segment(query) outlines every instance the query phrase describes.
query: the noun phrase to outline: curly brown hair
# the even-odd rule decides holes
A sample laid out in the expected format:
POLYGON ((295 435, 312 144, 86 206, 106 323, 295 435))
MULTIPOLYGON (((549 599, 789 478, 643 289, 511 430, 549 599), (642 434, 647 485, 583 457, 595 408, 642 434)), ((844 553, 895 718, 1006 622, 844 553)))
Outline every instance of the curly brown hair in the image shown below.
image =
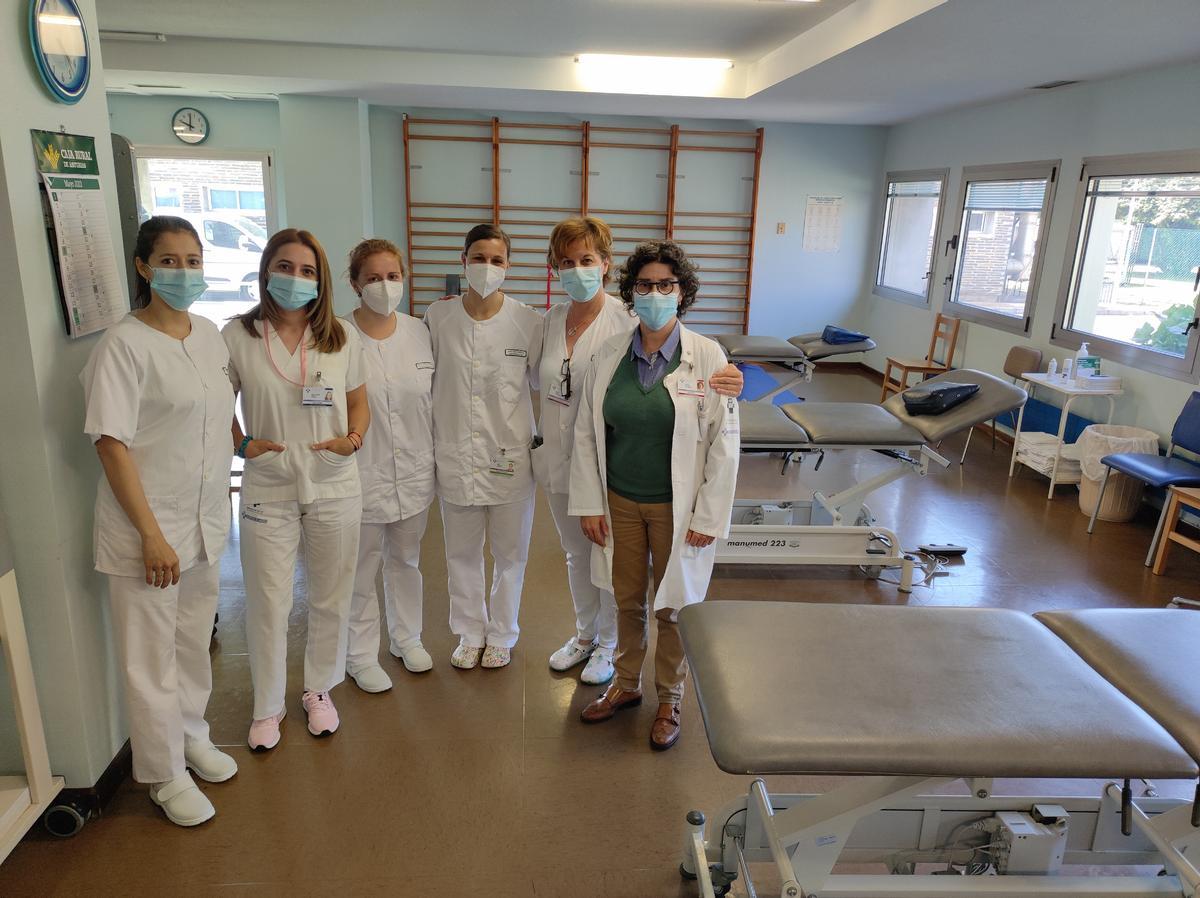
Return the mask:
POLYGON ((668 265, 679 282, 680 300, 677 307, 677 316, 682 318, 685 313, 696 301, 699 285, 696 266, 690 260, 683 249, 673 240, 643 242, 637 246, 621 268, 619 274, 619 293, 625 305, 631 311, 634 307, 634 285, 641 271, 646 265, 658 262, 668 265))

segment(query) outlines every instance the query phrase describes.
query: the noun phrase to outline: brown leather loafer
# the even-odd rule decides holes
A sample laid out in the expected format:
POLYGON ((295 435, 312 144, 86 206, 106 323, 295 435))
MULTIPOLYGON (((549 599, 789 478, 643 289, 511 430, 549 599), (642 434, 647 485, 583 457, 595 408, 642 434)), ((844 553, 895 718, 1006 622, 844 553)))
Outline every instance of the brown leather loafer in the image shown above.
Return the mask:
POLYGON ((613 717, 617 711, 627 708, 639 706, 642 701, 642 694, 638 692, 629 692, 621 690, 614 686, 608 689, 602 696, 585 707, 580 716, 583 723, 597 723, 605 721, 613 717))
POLYGON ((664 703, 659 705, 658 712, 652 727, 650 735, 650 743, 653 750, 664 751, 672 747, 678 739, 681 731, 680 720, 680 709, 678 705, 664 703))

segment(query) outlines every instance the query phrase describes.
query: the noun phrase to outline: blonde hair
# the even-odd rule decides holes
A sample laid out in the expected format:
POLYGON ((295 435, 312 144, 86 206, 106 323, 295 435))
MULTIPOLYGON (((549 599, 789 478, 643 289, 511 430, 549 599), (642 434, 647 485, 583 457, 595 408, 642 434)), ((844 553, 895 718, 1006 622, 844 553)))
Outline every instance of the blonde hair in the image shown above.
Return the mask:
POLYGON ((331 354, 340 351, 347 341, 345 331, 334 314, 331 271, 326 254, 316 237, 310 231, 291 228, 279 231, 270 238, 261 255, 258 282, 260 302, 239 318, 251 336, 261 337, 255 325, 258 320, 278 321, 280 309, 268 292, 269 267, 282 247, 291 244, 301 244, 312 250, 317 260, 318 296, 306 306, 306 313, 313 338, 313 347, 320 352, 331 354))
MULTIPOLYGON (((557 271, 559 267, 559 261, 565 254, 570 245, 579 240, 587 241, 595 250, 611 267, 612 261, 612 231, 604 221, 598 218, 588 216, 568 218, 558 223, 550 234, 547 261, 551 268, 557 271)), ((606 283, 608 278, 606 273, 605 278, 606 283)))
POLYGON ((383 238, 366 238, 358 243, 350 252, 348 258, 348 277, 352 283, 356 283, 363 266, 370 257, 379 254, 388 254, 394 256, 398 261, 401 274, 407 277, 407 273, 403 257, 398 247, 392 242, 383 238))

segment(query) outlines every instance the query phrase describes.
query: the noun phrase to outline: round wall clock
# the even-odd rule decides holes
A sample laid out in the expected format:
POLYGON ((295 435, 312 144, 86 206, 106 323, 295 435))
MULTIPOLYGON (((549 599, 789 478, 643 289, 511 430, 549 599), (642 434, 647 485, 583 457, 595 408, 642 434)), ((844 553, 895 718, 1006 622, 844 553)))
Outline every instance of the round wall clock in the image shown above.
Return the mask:
POLYGON ((30 0, 29 28, 31 44, 39 72, 46 86, 59 101, 72 104, 78 102, 86 91, 90 77, 90 48, 82 15, 74 0, 30 0))
POLYGON ((173 132, 178 139, 186 144, 196 145, 204 142, 208 136, 209 130, 209 123, 204 114, 197 109, 190 107, 184 107, 174 113, 171 124, 173 132))

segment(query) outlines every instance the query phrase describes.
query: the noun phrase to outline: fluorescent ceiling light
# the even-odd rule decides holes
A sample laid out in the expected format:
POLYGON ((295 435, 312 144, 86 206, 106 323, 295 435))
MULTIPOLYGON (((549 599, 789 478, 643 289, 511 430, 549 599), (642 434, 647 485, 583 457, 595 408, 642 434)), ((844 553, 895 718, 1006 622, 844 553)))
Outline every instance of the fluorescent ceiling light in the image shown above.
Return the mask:
POLYGON ((609 54, 581 54, 575 58, 578 68, 578 79, 583 89, 593 92, 683 96, 712 96, 720 93, 727 73, 734 65, 731 59, 645 56, 609 54))

